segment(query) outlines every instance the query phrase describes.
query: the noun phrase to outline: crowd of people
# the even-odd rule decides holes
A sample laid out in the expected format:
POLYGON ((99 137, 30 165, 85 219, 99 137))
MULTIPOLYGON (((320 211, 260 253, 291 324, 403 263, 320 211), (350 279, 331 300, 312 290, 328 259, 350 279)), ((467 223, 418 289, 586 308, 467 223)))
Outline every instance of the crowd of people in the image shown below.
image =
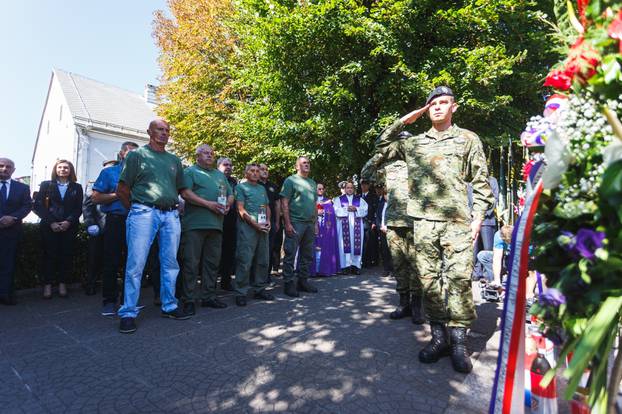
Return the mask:
POLYGON ((394 275, 400 305, 389 315, 393 319, 411 317, 414 324, 431 323, 432 341, 419 353, 420 362, 431 363, 450 354, 455 370, 469 373, 472 367, 466 348, 466 331, 476 316, 471 289, 471 275, 496 277, 499 272, 491 257, 497 257, 494 214, 495 179, 489 178, 482 144, 474 133, 451 124, 457 106, 452 90, 443 86, 432 90, 424 106, 398 119, 381 133, 377 140, 375 153, 363 168, 361 182, 345 181, 338 184, 340 195, 331 199, 326 196, 326 185, 312 180, 310 158, 301 155, 295 162, 295 172, 279 186, 269 181, 269 167, 264 164, 247 164, 242 181, 232 177, 232 161, 225 157, 216 159, 213 147, 205 143, 197 148, 195 164, 184 169, 181 160, 166 149, 171 127, 163 118, 152 121, 148 127, 149 143, 141 147, 131 141, 122 144, 116 161, 105 165, 85 198, 70 160, 57 160, 50 180, 42 182, 32 201, 28 187, 9 178, 16 167, 10 159, 0 158, 0 226, 2 265, 0 272, 0 303, 14 304, 13 275, 21 221, 31 209, 39 216, 43 248, 41 276, 44 298, 51 299, 55 282, 59 297, 67 296, 66 276, 70 273, 75 239, 82 213, 89 236, 89 273, 86 284, 87 294, 95 294, 95 267, 102 266, 102 316, 120 316, 120 333, 135 333, 141 287, 148 262, 156 261, 159 271, 149 271, 156 286, 156 301, 163 317, 181 320, 193 317, 198 306, 220 309, 228 306, 217 295, 217 288, 233 291, 236 306, 246 306, 248 298, 269 301, 275 298, 266 288, 271 285, 271 273, 282 266, 283 292, 287 297, 298 297, 300 292, 317 293, 309 277, 361 273, 361 268, 382 263, 385 276, 394 275), (414 136, 403 129, 427 113, 433 123, 430 131, 414 136), (125 256, 125 271, 121 290, 116 281, 125 256), (473 253, 481 234, 482 251, 473 253))

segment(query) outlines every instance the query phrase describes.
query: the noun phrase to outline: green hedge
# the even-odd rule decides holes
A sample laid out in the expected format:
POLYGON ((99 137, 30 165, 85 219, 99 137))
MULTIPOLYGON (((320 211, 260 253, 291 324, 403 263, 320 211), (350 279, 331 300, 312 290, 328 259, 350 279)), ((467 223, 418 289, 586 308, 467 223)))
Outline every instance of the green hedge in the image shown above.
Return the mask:
MULTIPOLYGON (((43 251, 39 228, 39 224, 35 224, 23 223, 23 236, 18 249, 16 266, 15 283, 15 289, 24 289, 36 287, 41 285, 40 269, 43 256, 43 251)), ((88 245, 87 235, 84 226, 81 224, 76 241, 72 275, 65 281, 68 283, 84 282, 86 277, 88 245)))

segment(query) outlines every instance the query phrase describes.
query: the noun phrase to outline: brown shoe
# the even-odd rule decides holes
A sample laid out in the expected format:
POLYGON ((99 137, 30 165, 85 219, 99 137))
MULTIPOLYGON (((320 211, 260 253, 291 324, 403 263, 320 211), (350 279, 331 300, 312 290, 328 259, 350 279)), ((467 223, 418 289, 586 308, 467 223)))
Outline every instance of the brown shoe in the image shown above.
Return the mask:
POLYGON ((63 298, 67 297, 67 289, 65 284, 63 283, 59 283, 58 292, 59 292, 59 296, 63 298))
POLYGON ((43 290, 43 298, 46 299, 51 299, 52 297, 52 288, 51 284, 45 284, 43 290))

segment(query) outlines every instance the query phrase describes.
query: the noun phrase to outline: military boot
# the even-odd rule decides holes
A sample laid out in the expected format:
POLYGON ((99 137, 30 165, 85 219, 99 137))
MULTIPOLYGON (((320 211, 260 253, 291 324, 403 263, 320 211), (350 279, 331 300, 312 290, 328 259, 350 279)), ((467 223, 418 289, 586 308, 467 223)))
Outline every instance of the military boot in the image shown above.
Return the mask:
POLYGON ((298 291, 306 292, 311 293, 317 293, 318 289, 310 283, 308 281, 306 278, 299 278, 297 287, 298 291))
POLYGON ((452 365, 455 371, 467 374, 471 372, 473 366, 467 351, 466 343, 467 335, 467 329, 465 328, 454 327, 449 329, 450 333, 451 355, 452 365))
POLYGON ((449 355, 450 347, 447 340, 445 326, 442 324, 433 323, 431 326, 432 340, 419 352, 419 361, 423 363, 430 363, 437 362, 442 357, 449 355))
POLYGON ((411 310, 410 293, 399 293, 399 304, 394 311, 390 313, 389 318, 395 320, 405 318, 411 314, 411 310))
POLYGON ((412 317, 412 323, 418 325, 424 324, 426 320, 423 309, 423 298, 421 294, 413 294, 411 299, 412 317))
POLYGON ((296 284, 292 281, 288 281, 290 282, 285 282, 284 287, 284 294, 291 297, 299 297, 300 295, 297 289, 296 288, 296 284))

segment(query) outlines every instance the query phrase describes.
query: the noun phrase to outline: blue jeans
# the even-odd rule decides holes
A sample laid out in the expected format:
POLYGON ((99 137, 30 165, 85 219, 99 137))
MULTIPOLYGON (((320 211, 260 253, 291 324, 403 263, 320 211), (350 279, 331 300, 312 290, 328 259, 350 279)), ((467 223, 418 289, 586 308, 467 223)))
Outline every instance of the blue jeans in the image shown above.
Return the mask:
POLYGON ((177 308, 177 300, 175 296, 176 281, 179 271, 179 265, 176 257, 180 241, 181 228, 178 211, 163 211, 137 203, 133 203, 127 218, 126 227, 127 249, 127 259, 125 279, 124 304, 118 311, 119 317, 130 317, 135 318, 138 314, 137 305, 140 293, 142 274, 152 243, 157 233, 159 244, 160 274, 161 283, 160 290, 160 297, 162 304, 162 311, 168 312, 177 308))
POLYGON ((483 269, 483 276, 489 281, 494 281, 493 266, 493 251, 487 250, 482 250, 477 254, 477 258, 483 269))

